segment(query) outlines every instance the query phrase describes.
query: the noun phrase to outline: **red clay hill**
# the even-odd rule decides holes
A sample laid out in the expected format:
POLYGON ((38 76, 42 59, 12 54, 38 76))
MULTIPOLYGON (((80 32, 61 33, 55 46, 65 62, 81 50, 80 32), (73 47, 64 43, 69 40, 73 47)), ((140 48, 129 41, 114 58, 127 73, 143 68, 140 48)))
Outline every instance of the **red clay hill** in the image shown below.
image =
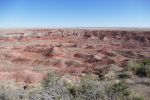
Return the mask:
POLYGON ((132 30, 124 29, 126 30, 118 29, 21 29, 8 29, 6 30, 0 30, 0 80, 13 80, 18 82, 33 83, 37 83, 42 80, 42 79, 48 71, 55 71, 64 74, 68 73, 72 75, 76 75, 80 76, 91 71, 93 71, 96 66, 98 66, 114 64, 120 67, 125 67, 127 61, 134 60, 150 59, 150 30, 132 30))

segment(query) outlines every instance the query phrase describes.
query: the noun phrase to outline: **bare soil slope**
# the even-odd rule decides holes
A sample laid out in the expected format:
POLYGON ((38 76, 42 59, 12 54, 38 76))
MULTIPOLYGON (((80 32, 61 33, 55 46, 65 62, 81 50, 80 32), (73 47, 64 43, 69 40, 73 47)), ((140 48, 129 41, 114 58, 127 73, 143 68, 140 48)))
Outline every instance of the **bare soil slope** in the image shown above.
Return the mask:
POLYGON ((11 80, 19 82, 32 83, 36 83, 40 82, 47 72, 53 70, 60 73, 64 74, 68 73, 77 76, 81 76, 91 71, 97 66, 108 65, 113 64, 118 66, 122 68, 126 66, 126 62, 130 60, 135 60, 150 59, 150 31, 122 30, 115 30, 83 29, 32 29, 24 30, 14 29, 12 30, 1 30, 0 33, 0 80, 11 80))

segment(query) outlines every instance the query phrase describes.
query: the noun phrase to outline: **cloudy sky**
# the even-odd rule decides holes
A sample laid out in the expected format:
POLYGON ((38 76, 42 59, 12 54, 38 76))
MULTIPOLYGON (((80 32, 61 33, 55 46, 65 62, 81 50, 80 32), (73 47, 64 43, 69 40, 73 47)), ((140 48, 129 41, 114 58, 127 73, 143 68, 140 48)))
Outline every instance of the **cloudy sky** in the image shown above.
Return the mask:
POLYGON ((150 27, 150 0, 0 0, 0 28, 28 28, 55 27, 150 27))

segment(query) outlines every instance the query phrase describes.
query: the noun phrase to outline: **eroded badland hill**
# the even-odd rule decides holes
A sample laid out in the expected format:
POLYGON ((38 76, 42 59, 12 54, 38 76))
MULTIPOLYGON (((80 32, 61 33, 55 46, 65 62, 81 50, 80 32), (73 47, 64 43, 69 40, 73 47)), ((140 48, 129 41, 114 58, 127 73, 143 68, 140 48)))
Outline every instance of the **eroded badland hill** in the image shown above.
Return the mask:
POLYGON ((3 81, 11 81, 16 82, 19 84, 36 84, 42 81, 43 78, 45 77, 47 72, 53 71, 62 75, 66 80, 70 81, 74 81, 76 82, 80 80, 80 78, 84 76, 88 73, 92 73, 97 76, 98 76, 100 80, 122 80, 123 75, 127 74, 131 77, 126 78, 127 82, 133 85, 132 88, 136 91, 142 91, 139 93, 145 96, 150 95, 150 79, 146 77, 139 77, 144 76, 143 74, 138 76, 133 73, 129 71, 125 71, 130 62, 148 60, 150 59, 150 31, 146 30, 116 30, 118 29, 113 30, 109 29, 110 30, 104 29, 105 30, 97 29, 22 29, 24 30, 18 29, 14 29, 12 30, 0 30, 0 79, 3 83, 3 81))

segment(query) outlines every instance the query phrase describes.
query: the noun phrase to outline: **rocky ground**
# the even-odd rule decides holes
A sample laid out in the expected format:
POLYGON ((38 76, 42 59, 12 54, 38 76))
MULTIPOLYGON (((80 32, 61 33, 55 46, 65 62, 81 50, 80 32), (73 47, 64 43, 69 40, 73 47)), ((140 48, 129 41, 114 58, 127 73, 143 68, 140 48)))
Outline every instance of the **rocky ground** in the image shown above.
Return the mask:
POLYGON ((54 71, 62 74, 69 81, 79 81, 81 77, 88 73, 93 73, 97 75, 102 79, 118 81, 123 79, 118 76, 124 73, 128 73, 130 76, 130 78, 126 78, 127 82, 131 84, 131 88, 136 91, 136 94, 140 94, 148 98, 150 95, 150 78, 143 78, 136 76, 129 72, 124 72, 128 61, 136 61, 146 59, 150 59, 150 31, 146 30, 120 30, 114 29, 116 30, 100 29, 27 29, 9 29, 5 30, 0 30, 0 81, 11 81, 16 82, 19 84, 35 84, 40 82, 45 77, 46 73, 50 71, 54 71))

